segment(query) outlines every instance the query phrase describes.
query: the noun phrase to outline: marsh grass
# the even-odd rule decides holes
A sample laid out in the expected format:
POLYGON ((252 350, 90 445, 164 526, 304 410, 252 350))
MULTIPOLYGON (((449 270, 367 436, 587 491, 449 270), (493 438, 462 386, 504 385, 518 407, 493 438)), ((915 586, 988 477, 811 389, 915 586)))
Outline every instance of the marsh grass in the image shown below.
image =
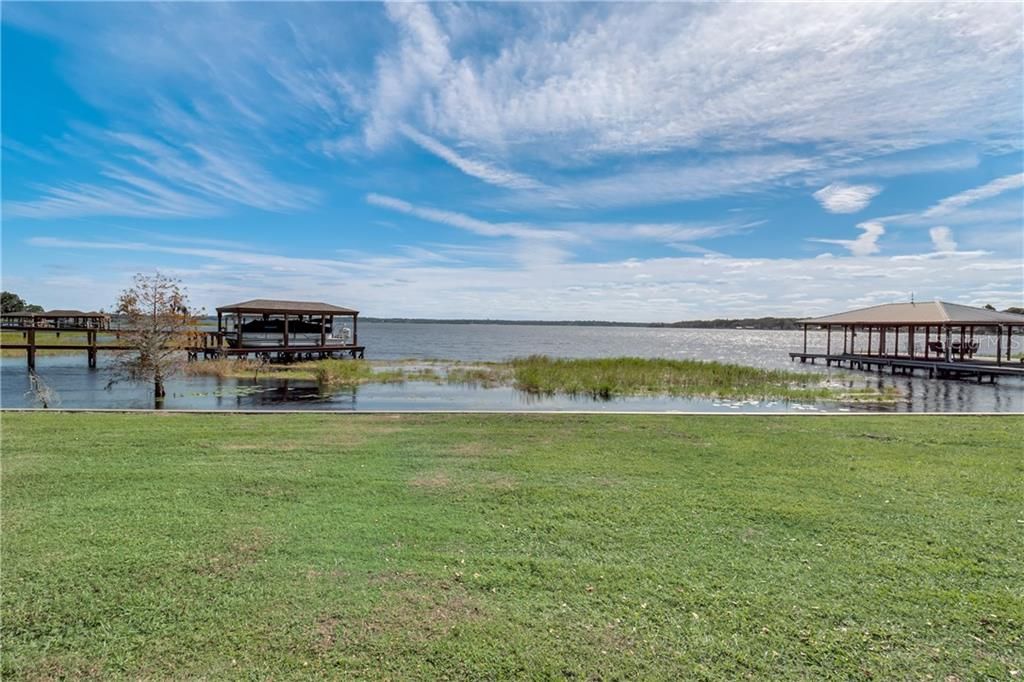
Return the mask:
POLYGON ((822 385, 822 377, 814 374, 763 369, 715 362, 624 357, 592 359, 559 359, 537 355, 510 361, 516 388, 531 393, 549 395, 555 394, 584 395, 599 399, 626 396, 661 395, 736 398, 800 398, 807 399, 837 397, 839 392, 822 385))
POLYGON ((815 400, 828 399, 850 402, 889 402, 899 397, 893 389, 881 390, 865 387, 856 389, 824 384, 825 376, 818 374, 764 369, 714 362, 623 357, 595 359, 560 359, 537 355, 503 362, 400 361, 377 364, 362 360, 321 360, 284 364, 257 364, 249 360, 222 359, 191 363, 188 369, 192 374, 243 379, 267 378, 311 380, 325 386, 352 386, 370 383, 387 384, 421 381, 487 388, 509 386, 531 394, 583 396, 599 399, 633 396, 676 396, 815 400))
POLYGON ((454 365, 447 368, 446 379, 448 383, 489 388, 512 385, 514 380, 514 372, 512 367, 505 363, 481 363, 466 366, 454 365))

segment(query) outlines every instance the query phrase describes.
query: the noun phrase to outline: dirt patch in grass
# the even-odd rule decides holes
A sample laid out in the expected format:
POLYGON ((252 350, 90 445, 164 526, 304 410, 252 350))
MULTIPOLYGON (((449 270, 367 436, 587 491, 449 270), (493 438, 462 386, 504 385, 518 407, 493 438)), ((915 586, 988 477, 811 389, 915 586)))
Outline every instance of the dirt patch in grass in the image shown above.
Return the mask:
POLYGON ((370 583, 381 586, 381 595, 369 614, 355 622, 348 634, 355 643, 375 638, 399 638, 411 642, 426 642, 443 636, 460 625, 476 622, 485 616, 482 606, 460 583, 428 578, 412 572, 399 572, 371 577, 370 583))
POLYGON ((505 474, 490 473, 482 477, 480 483, 486 488, 497 491, 512 491, 519 487, 519 480, 513 476, 505 474))
POLYGON ((318 654, 325 654, 332 650, 336 643, 338 630, 341 620, 333 616, 325 616, 318 619, 315 624, 314 647, 318 654))
POLYGON ((466 457, 479 457, 491 450, 493 446, 483 442, 475 441, 469 441, 467 442, 461 442, 453 445, 450 449, 451 454, 466 457))
POLYGON ((95 661, 62 659, 54 657, 47 657, 37 662, 29 668, 18 672, 14 676, 23 679, 45 682, 60 680, 96 680, 105 679, 103 672, 103 666, 95 661))
POLYGON ((420 474, 410 480, 409 484, 413 489, 428 490, 439 490, 449 488, 453 483, 451 477, 444 471, 433 471, 420 474))
POLYGON ((244 536, 230 543, 226 550, 209 558, 199 567, 198 572, 203 575, 229 577, 234 576, 247 567, 258 563, 263 552, 270 545, 270 540, 260 528, 255 528, 244 536))
POLYGON ((596 628, 591 632, 591 638, 594 644, 603 655, 614 654, 635 653, 637 642, 624 631, 624 626, 620 623, 611 622, 602 627, 596 628))

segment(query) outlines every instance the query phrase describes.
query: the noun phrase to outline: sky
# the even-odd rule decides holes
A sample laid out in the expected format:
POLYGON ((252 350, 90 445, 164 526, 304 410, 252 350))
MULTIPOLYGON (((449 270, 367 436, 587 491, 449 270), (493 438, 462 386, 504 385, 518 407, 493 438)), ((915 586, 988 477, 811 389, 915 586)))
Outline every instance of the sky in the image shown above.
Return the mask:
POLYGON ((46 308, 109 309, 135 273, 159 271, 180 279, 203 310, 253 298, 316 300, 357 308, 366 316, 567 320, 668 321, 717 317, 810 316, 889 302, 935 299, 1001 308, 1024 305, 1024 7, 1019 3, 708 4, 3 3, 2 17, 2 287, 46 308))

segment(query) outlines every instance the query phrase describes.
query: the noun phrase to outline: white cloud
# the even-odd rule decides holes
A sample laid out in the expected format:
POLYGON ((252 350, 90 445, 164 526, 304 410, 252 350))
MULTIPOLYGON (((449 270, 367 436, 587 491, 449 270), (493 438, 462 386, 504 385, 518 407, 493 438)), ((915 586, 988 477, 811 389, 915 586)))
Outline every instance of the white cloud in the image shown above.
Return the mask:
POLYGON ((530 7, 520 12, 524 30, 514 33, 482 24, 478 41, 448 41, 430 9, 392 13, 403 37, 401 46, 379 72, 371 130, 378 131, 387 116, 413 116, 432 132, 498 152, 510 144, 549 157, 696 148, 752 149, 771 144, 826 143, 834 148, 873 153, 915 148, 956 139, 981 140, 1001 138, 1021 127, 1020 35, 1021 7, 1012 3, 946 6, 933 4, 687 4, 605 5, 572 12, 563 7, 530 7), (480 55, 466 47, 491 40, 497 47, 480 55))
POLYGON ((575 240, 576 236, 569 232, 536 228, 520 223, 495 223, 482 220, 457 212, 418 206, 394 197, 372 193, 366 196, 366 201, 373 205, 411 215, 428 221, 447 225, 483 236, 492 237, 510 237, 533 240, 575 240))
POLYGON ((947 215, 969 205, 998 195, 1005 192, 1024 187, 1024 173, 1018 173, 999 178, 984 185, 943 199, 923 212, 921 217, 928 219, 947 215))
POLYGON ((466 174, 493 185, 513 189, 542 189, 544 184, 524 174, 501 168, 485 162, 468 158, 459 154, 432 137, 425 135, 406 125, 401 125, 400 129, 402 134, 423 148, 442 159, 466 174))
POLYGON ((453 264, 438 260, 390 257, 367 263, 362 257, 349 259, 303 258, 230 249, 177 247, 151 243, 72 240, 37 237, 29 243, 52 251, 48 258, 54 261, 87 248, 121 253, 104 272, 91 271, 72 289, 55 289, 47 273, 17 282, 19 292, 44 305, 92 308, 108 305, 134 272, 152 267, 151 253, 172 254, 184 258, 179 267, 195 302, 209 310, 225 302, 257 297, 271 290, 283 298, 315 298, 355 307, 367 315, 438 317, 498 317, 528 319, 612 319, 628 321, 668 321, 680 319, 774 315, 808 316, 890 301, 914 290, 920 298, 956 300, 962 296, 988 300, 999 308, 1022 304, 1020 257, 957 252, 941 258, 913 260, 876 256, 837 256, 830 258, 739 259, 727 257, 680 256, 595 262, 560 262, 557 254, 540 253, 537 258, 515 258, 484 266, 471 260, 453 264))
POLYGON ((852 185, 836 182, 820 189, 813 194, 814 198, 829 212, 842 214, 858 212, 867 207, 871 201, 881 190, 880 186, 872 185, 852 185))
POLYGON ((783 153, 766 155, 733 155, 703 160, 699 163, 677 164, 644 164, 609 174, 563 183, 543 191, 521 193, 511 198, 495 202, 499 205, 513 207, 557 205, 580 208, 599 208, 662 204, 757 192, 783 183, 797 174, 819 168, 821 161, 783 153))
POLYGON ((866 256, 877 253, 879 249, 877 243, 879 238, 886 233, 883 223, 875 221, 867 221, 856 225, 863 233, 854 240, 816 238, 810 240, 816 242, 834 244, 842 246, 855 256, 866 256))
POLYGON ((936 251, 941 253, 954 252, 957 248, 957 244, 949 227, 945 226, 938 226, 930 229, 929 234, 936 251))
POLYGON ((765 221, 710 223, 628 223, 606 222, 557 222, 545 227, 527 223, 516 222, 498 223, 486 221, 458 212, 419 206, 398 198, 377 194, 368 194, 366 200, 369 204, 411 215, 431 222, 448 225, 486 237, 511 237, 534 242, 538 240, 572 242, 590 242, 620 240, 637 241, 652 241, 667 244, 710 239, 746 231, 761 225, 765 221))

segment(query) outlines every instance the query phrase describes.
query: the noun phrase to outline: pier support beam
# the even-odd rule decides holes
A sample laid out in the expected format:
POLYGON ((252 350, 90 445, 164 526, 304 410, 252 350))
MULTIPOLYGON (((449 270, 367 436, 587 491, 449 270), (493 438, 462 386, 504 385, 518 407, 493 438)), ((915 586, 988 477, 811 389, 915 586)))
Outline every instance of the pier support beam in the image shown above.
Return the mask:
POLYGON ((34 370, 36 366, 35 345, 35 329, 30 329, 27 333, 27 339, 28 347, 26 352, 27 357, 28 370, 34 370))

